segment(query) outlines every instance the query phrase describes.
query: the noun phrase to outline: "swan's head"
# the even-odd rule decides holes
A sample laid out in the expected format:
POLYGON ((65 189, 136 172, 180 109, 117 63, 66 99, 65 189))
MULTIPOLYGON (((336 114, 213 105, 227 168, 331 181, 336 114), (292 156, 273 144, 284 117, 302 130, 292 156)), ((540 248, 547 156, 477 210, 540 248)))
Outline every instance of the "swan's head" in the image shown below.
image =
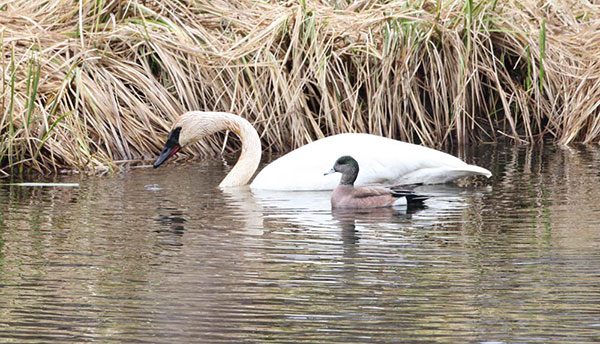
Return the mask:
MULTIPOLYGON (((223 130, 231 130, 239 135, 242 135, 240 126, 244 124, 240 117, 229 113, 217 112, 190 111, 185 113, 178 118, 173 125, 163 149, 159 156, 153 164, 154 168, 158 167, 175 154, 182 148, 197 141, 203 137, 210 135, 223 130)), ((247 124, 251 129, 251 124, 247 124)))
POLYGON ((358 175, 359 170, 359 166, 357 161, 353 157, 349 156, 343 156, 337 159, 333 167, 329 172, 325 173, 326 175, 337 172, 342 173, 342 178, 339 184, 353 185, 358 175))
POLYGON ((209 134, 215 131, 210 132, 210 116, 206 113, 195 111, 197 112, 188 112, 180 116, 173 125, 163 149, 159 156, 156 160, 153 165, 156 168, 163 164, 167 160, 178 152, 183 147, 196 141, 201 137, 209 134))

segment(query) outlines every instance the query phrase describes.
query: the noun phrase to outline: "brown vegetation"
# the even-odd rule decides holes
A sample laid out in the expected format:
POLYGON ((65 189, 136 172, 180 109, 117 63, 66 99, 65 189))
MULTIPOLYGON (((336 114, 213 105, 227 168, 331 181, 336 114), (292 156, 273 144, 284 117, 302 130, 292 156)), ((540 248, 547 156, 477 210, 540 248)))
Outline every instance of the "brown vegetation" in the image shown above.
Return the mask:
MULTIPOLYGON (((63 168, 95 170, 114 166, 114 161, 153 158, 160 149, 171 121, 185 110, 215 110, 239 113, 254 123, 267 149, 285 151, 320 137, 342 132, 369 132, 432 146, 454 143, 494 141, 504 138, 530 142, 549 137, 560 144, 600 142, 600 8, 587 0, 569 1, 429 1, 299 1, 295 2, 150 0, 112 1, 17 0, 0 2, 0 83, 0 175, 30 168, 44 173, 63 168)), ((219 149, 217 139, 190 151, 196 154, 219 149)))

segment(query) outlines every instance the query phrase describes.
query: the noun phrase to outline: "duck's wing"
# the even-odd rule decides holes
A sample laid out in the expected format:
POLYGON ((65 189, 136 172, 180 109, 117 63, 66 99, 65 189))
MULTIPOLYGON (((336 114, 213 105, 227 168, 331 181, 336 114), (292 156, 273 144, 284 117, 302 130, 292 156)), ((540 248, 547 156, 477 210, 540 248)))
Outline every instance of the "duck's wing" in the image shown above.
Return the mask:
POLYGON ((408 210, 416 210, 426 208, 424 201, 428 199, 428 196, 416 194, 412 191, 408 190, 394 190, 384 187, 357 187, 353 189, 352 197, 359 202, 374 204, 382 203, 382 202, 388 205, 392 204, 397 204, 401 198, 405 198, 406 203, 402 202, 399 204, 405 204, 408 210), (393 203, 386 203, 391 202, 393 203))
MULTIPOLYGON (((377 187, 355 187, 352 192, 352 197, 357 198, 366 198, 378 196, 388 196, 395 197, 393 191, 387 188, 383 187, 377 187)), ((402 196, 397 196, 400 197, 402 196)))
POLYGON ((389 188, 393 191, 402 192, 411 192, 417 187, 423 186, 425 184, 423 183, 413 183, 411 184, 406 184, 390 186, 389 188))

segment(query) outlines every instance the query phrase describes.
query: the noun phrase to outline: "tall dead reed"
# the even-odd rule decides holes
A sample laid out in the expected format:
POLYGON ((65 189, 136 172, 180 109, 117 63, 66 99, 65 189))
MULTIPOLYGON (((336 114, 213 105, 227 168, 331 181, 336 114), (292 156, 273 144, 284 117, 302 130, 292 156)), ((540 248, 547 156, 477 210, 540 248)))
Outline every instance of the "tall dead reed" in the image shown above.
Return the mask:
MULTIPOLYGON (((550 138, 559 144, 600 142, 600 7, 588 1, 475 0, 421 1, 306 1, 292 2, 150 0, 118 1, 13 0, 0 2, 0 174, 8 175, 26 169, 45 173, 74 168, 93 171, 112 169, 118 161, 151 159, 159 151, 172 120, 185 110, 217 110, 238 113, 254 123, 267 150, 284 151, 321 137, 342 132, 368 132, 436 147, 449 143, 463 144, 506 139, 529 142, 550 138)), ((213 138, 187 153, 200 154, 219 150, 219 142, 213 138)))

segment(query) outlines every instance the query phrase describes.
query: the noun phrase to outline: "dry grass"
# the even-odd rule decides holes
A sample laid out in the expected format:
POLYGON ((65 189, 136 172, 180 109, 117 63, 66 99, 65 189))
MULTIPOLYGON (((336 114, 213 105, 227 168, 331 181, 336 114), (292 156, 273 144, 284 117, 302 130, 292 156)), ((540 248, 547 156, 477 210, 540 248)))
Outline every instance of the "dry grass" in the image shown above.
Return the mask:
MULTIPOLYGON (((600 141, 600 7, 589 0, 572 1, 420 1, 292 2, 147 0, 129 1, 0 0, 0 65, 2 69, 0 108, 0 174, 8 175, 26 169, 46 173, 69 167, 92 171, 111 169, 120 160, 152 159, 159 150, 172 120, 185 110, 218 110, 239 113, 254 123, 267 149, 283 151, 305 144, 313 139, 341 132, 369 132, 432 146, 509 139, 530 142, 550 138, 559 143, 600 141)), ((220 149, 215 139, 189 152, 199 154, 220 149)))

